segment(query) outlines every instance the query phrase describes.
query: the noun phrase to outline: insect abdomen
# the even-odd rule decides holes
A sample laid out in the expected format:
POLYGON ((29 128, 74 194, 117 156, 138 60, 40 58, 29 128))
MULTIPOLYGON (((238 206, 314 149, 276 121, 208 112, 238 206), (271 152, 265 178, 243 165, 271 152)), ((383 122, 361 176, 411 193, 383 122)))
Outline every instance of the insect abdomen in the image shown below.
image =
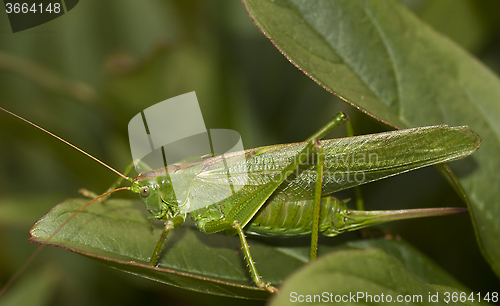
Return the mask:
MULTIPOLYGON (((313 213, 313 200, 303 200, 291 202, 271 201, 262 208, 245 228, 245 232, 252 234, 268 236, 297 236, 311 233, 313 213)), ((343 202, 331 196, 321 198, 319 226, 319 231, 323 232, 333 227, 337 224, 341 225, 347 208, 343 202)))

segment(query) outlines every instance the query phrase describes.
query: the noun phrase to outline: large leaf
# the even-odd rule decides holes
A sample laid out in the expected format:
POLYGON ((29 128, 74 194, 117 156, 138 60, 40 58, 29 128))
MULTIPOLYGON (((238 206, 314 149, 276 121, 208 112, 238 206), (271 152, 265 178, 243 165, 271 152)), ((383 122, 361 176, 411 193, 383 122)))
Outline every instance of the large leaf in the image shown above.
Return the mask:
MULTIPOLYGON (((219 235, 206 235, 197 230, 195 226, 187 224, 171 233, 162 254, 158 269, 148 265, 149 259, 162 231, 162 223, 156 223, 152 233, 142 202, 136 201, 114 200, 99 204, 91 205, 68 222, 54 237, 50 236, 87 201, 80 199, 72 199, 59 204, 33 226, 31 241, 39 244, 56 246, 82 254, 124 271, 175 286, 202 292, 241 298, 264 299, 269 295, 266 291, 259 289, 252 284, 240 250, 239 238, 219 235)), ((252 254, 257 262, 264 280, 277 284, 281 283, 284 277, 308 261, 308 245, 282 251, 280 248, 270 247, 256 241, 251 241, 252 254)))
POLYGON ((412 274, 399 260, 379 249, 367 249, 363 250, 348 250, 336 252, 322 258, 301 270, 288 279, 283 286, 280 294, 276 296, 271 305, 288 305, 292 302, 306 301, 313 302, 308 304, 318 305, 326 302, 331 303, 336 302, 345 305, 371 305, 375 303, 403 302, 407 305, 479 305, 476 295, 471 295, 476 301, 466 300, 471 297, 470 293, 452 287, 423 282, 412 274), (454 292, 458 300, 453 300, 454 292))
POLYGON ((500 276, 500 215, 498 180, 498 170, 500 166, 500 124, 497 119, 500 115, 500 83, 497 77, 475 59, 445 37, 437 33, 410 13, 398 1, 282 0, 243 0, 251 17, 263 32, 288 59, 327 90, 338 95, 363 111, 368 113, 389 125, 399 128, 446 123, 452 125, 468 125, 483 138, 482 148, 467 161, 470 167, 469 173, 458 178, 470 201, 470 209, 475 227, 478 242, 484 255, 497 275, 500 276))
MULTIPOLYGON (((65 221, 77 212, 87 201, 82 199, 70 199, 56 206, 33 226, 31 241, 38 244, 55 246, 76 252, 120 270, 175 286, 196 291, 239 298, 263 299, 269 296, 266 291, 256 288, 251 281, 240 250, 239 239, 218 234, 206 235, 197 230, 195 226, 187 224, 171 233, 160 259, 159 267, 153 268, 147 264, 162 229, 162 223, 156 222, 152 233, 143 205, 140 201, 114 200, 99 204, 90 205, 64 225, 65 221)), ((249 239, 252 254, 265 281, 278 285, 282 283, 287 276, 309 261, 309 239, 301 240, 297 243, 297 239, 262 241, 249 239)), ((400 241, 389 241, 382 239, 356 241, 340 247, 320 245, 320 255, 333 250, 375 248, 379 248, 399 259, 419 279, 447 286, 464 287, 428 259, 410 246, 400 241)), ((365 290, 362 285, 358 290, 365 290)))
POLYGON ((347 243, 346 246, 351 249, 362 249, 377 248, 394 257, 400 261, 411 274, 422 282, 427 283, 458 288, 466 291, 466 287, 457 281, 446 272, 426 256, 407 243, 401 240, 371 239, 369 240, 361 240, 347 243))

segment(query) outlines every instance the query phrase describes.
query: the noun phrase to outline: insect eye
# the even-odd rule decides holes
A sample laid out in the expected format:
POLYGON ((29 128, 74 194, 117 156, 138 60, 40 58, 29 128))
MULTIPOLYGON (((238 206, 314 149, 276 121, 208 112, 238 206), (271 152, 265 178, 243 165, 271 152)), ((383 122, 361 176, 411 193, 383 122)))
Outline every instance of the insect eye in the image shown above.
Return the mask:
POLYGON ((150 192, 150 190, 148 186, 144 186, 142 187, 141 188, 140 193, 141 197, 145 198, 149 196, 150 192))

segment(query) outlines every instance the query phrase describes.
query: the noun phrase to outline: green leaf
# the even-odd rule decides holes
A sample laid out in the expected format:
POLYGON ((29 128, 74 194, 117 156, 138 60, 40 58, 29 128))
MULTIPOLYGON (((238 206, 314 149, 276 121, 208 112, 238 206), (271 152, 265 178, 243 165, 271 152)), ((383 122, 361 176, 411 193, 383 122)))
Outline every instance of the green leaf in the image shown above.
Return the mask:
POLYGON ((444 34, 466 49, 472 52, 482 52, 496 32, 500 23, 498 16, 500 5, 499 1, 479 1, 457 0, 431 1, 418 1, 415 6, 415 13, 423 20, 430 25, 436 30, 444 34), (453 14, 449 14, 451 5, 453 8, 453 14))
POLYGON ((361 110, 394 127, 402 128, 446 123, 450 125, 468 125, 483 138, 483 146, 473 156, 463 161, 459 181, 470 200, 470 208, 478 242, 485 257, 497 275, 500 276, 500 215, 500 190, 497 186, 500 163, 500 120, 500 82, 496 76, 475 59, 444 36, 440 35, 418 19, 397 1, 330 1, 282 0, 278 1, 258 0, 243 0, 251 17, 262 31, 289 60, 327 90, 339 96, 361 110))
MULTIPOLYGON (((207 235, 200 232, 194 225, 186 224, 182 227, 171 232, 162 253, 158 269, 147 265, 151 254, 161 233, 163 224, 156 222, 152 233, 142 201, 112 200, 102 204, 94 203, 75 215, 87 201, 82 199, 70 199, 56 206, 37 222, 31 230, 31 241, 38 244, 55 246, 78 253, 110 266, 129 273, 178 287, 211 294, 250 299, 266 299, 270 294, 254 286, 250 279, 249 274, 241 253, 240 239, 217 234, 207 235)), ((278 285, 282 283, 286 277, 309 261, 309 237, 303 240, 297 239, 260 240, 249 238, 252 254, 259 270, 265 281, 278 285)), ((420 280, 442 285, 460 288, 465 288, 426 257, 404 242, 393 240, 373 239, 347 243, 341 247, 322 244, 319 249, 320 256, 335 250, 378 248, 399 259, 420 280)), ((358 290, 365 290, 362 285, 358 290)))
MULTIPOLYGON (((282 305, 290 305, 290 302, 307 301, 314 301, 309 305, 318 305, 327 302, 340 302, 344 305, 370 305, 381 302, 397 302, 397 298, 407 298, 405 305, 479 305, 479 303, 473 302, 467 300, 463 303, 455 303, 450 299, 449 303, 445 302, 447 292, 452 296, 453 292, 457 292, 459 298, 462 291, 448 286, 439 286, 423 282, 416 277, 396 258, 379 249, 366 249, 362 250, 347 250, 335 252, 322 258, 300 270, 288 279, 281 288, 280 294, 275 296, 271 304, 275 306, 282 305), (438 302, 429 301, 429 297, 437 295, 438 302)), ((469 297, 468 293, 463 293, 462 296, 469 297)))
MULTIPOLYGON (((139 201, 115 200, 108 201, 103 204, 95 203, 79 213, 58 231, 54 237, 50 236, 88 201, 80 199, 72 199, 59 204, 37 222, 31 230, 32 237, 30 241, 38 244, 55 246, 79 253, 123 271, 178 287, 213 294, 241 298, 264 299, 269 296, 269 292, 257 288, 251 281, 240 250, 241 246, 237 237, 229 237, 218 234, 210 235, 203 234, 193 225, 186 224, 170 234, 160 260, 159 267, 155 268, 148 265, 149 259, 164 227, 161 222, 156 223, 152 233, 143 204, 139 201)), ((293 248, 283 251, 280 248, 249 240, 252 248, 252 254, 258 263, 259 270, 265 281, 279 284, 289 274, 308 260, 308 246, 293 248)))
POLYGON ((377 248, 394 257, 400 261, 410 273, 412 273, 416 278, 425 283, 434 284, 439 284, 443 286, 455 287, 464 290, 468 289, 464 285, 457 281, 425 255, 421 253, 416 249, 404 241, 400 240, 373 239, 371 240, 363 240, 350 242, 346 243, 346 246, 351 249, 358 249, 377 248))

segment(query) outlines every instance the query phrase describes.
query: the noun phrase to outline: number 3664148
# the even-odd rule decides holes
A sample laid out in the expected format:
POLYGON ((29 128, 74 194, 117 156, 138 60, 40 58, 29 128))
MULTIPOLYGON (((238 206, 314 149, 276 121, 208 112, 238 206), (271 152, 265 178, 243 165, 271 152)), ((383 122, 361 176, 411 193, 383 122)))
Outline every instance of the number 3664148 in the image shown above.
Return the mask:
POLYGON ((45 13, 61 13, 61 4, 56 2, 57 3, 50 3, 46 4, 40 3, 5 3, 6 11, 9 14, 14 14, 45 13))

